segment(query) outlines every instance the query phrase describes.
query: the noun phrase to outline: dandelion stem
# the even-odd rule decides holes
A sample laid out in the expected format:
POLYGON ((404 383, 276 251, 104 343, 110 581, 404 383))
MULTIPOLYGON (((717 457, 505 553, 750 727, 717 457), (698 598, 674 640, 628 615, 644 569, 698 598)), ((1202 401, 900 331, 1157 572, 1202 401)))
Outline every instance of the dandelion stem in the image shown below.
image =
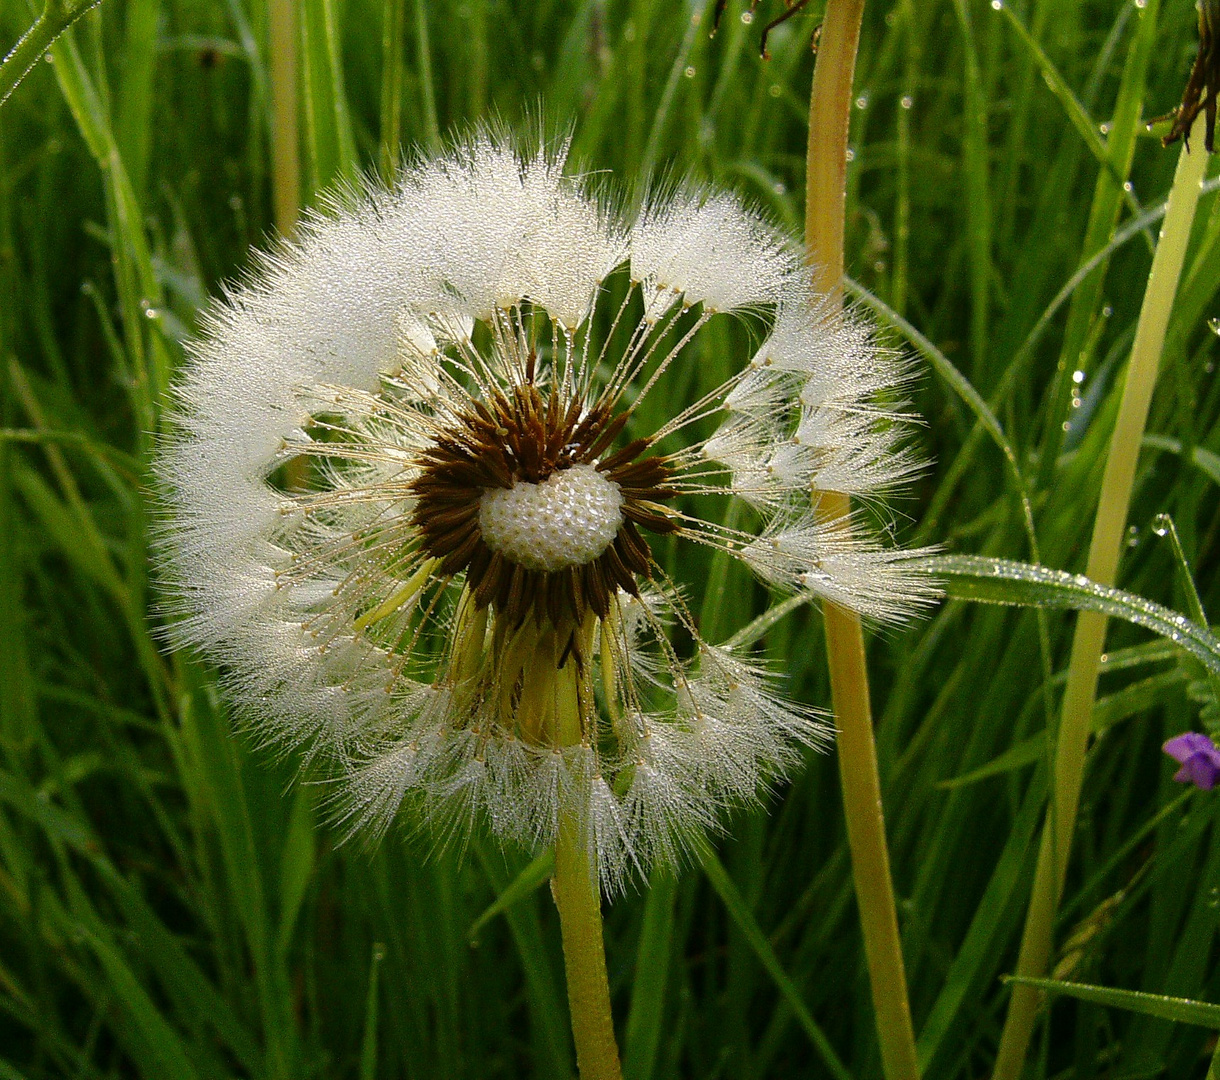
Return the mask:
MULTIPOLYGON (((888 1080, 915 1080, 919 1074, 891 879, 874 739, 862 627, 858 616, 827 601, 824 605, 827 648, 834 708, 839 729, 838 754, 849 844, 884 1072, 888 1080)), ((842 287, 847 150, 854 69, 864 0, 830 0, 826 8, 811 95, 807 165, 806 237, 816 290, 841 297, 842 287)), ((840 519, 851 513, 847 495, 828 493, 820 495, 819 512, 828 519, 840 519)))
POLYGON ((576 827, 568 820, 562 824, 556 846, 552 891, 560 917, 571 1020, 581 1080, 621 1080, 621 1069, 613 1025, 604 955, 600 898, 596 877, 576 827))
MULTIPOLYGON (((1198 117, 1191 136, 1195 152, 1181 151, 1143 301, 1103 480, 1086 571, 1088 577, 1106 586, 1115 582, 1140 445, 1157 376, 1166 328, 1173 304, 1206 165, 1203 117, 1198 117)), ((1052 801, 1040 844, 1036 871, 1015 974, 1037 978, 1045 973, 1051 949, 1054 918, 1063 889, 1083 776, 1086 748, 1107 622, 1104 615, 1082 611, 1076 623, 1055 753, 1052 801)), ((997 1055, 993 1080, 1013 1080, 1020 1075, 1042 995, 1036 988, 1019 984, 1014 988, 997 1055)))

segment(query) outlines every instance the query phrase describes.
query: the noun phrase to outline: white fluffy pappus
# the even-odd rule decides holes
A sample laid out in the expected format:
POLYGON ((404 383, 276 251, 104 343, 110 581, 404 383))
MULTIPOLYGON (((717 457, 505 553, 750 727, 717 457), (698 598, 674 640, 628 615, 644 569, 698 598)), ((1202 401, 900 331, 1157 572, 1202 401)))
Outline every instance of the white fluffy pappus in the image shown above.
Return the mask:
POLYGON ((577 826, 609 892, 660 860, 675 860, 730 807, 755 800, 829 734, 821 717, 781 696, 772 673, 735 648, 705 642, 677 587, 651 556, 650 538, 670 535, 740 560, 775 589, 825 597, 878 621, 904 618, 936 595, 908 553, 815 512, 819 490, 876 498, 909 476, 915 463, 900 443, 903 415, 883 401, 906 377, 861 321, 812 294, 799 249, 730 195, 680 187, 630 212, 565 169, 565 152, 526 152, 483 134, 437 158, 416 160, 391 190, 373 189, 312 220, 213 307, 175 389, 175 421, 156 462, 164 493, 161 555, 174 639, 219 663, 237 712, 264 742, 302 746, 333 776, 336 813, 351 831, 377 836, 399 817, 446 838, 479 826, 530 849, 554 843, 561 821, 577 826), (697 377, 707 326, 719 318, 747 323, 755 342, 719 386, 697 377), (734 528, 700 516, 699 506, 728 493, 748 505, 734 528))

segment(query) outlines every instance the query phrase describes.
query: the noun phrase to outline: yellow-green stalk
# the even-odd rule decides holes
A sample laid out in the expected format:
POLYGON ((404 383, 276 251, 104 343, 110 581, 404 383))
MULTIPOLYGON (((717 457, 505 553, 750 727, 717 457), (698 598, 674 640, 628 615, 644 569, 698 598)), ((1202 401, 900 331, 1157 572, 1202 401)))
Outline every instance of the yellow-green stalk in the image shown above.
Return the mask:
MULTIPOLYGON (((849 844, 884 1071, 887 1080, 916 1080, 918 1068, 885 834, 862 629, 859 617, 831 603, 824 604, 825 628, 834 709, 838 726, 838 754, 849 844)), ((806 242, 812 264, 816 290, 841 297, 842 286, 847 149, 854 68, 864 0, 830 0, 826 7, 811 94, 807 170, 806 242)), ((850 513, 850 499, 843 494, 821 494, 818 509, 825 518, 838 519, 850 513)))
POLYGON ((269 0, 269 61, 272 113, 272 188, 275 226, 282 237, 289 237, 295 229, 300 203, 300 173, 297 69, 298 33, 296 21, 296 0, 269 0))
MULTIPOLYGON (((1139 318, 1116 425, 1111 440, 1086 569, 1087 577, 1104 585, 1114 585, 1140 445, 1159 366, 1166 328, 1173 304, 1207 161, 1204 149, 1204 117, 1199 114, 1190 141, 1195 149, 1181 151, 1139 318)), ((1037 867, 1016 969, 1019 976, 1040 977, 1047 971, 1056 908, 1062 893, 1077 814, 1088 736, 1107 622, 1103 615, 1082 611, 1076 623, 1055 753, 1052 801, 1040 844, 1037 867)), ((997 1056, 993 1080, 1015 1080, 1020 1076, 1041 998, 1039 990, 1019 984, 1014 988, 997 1056)))

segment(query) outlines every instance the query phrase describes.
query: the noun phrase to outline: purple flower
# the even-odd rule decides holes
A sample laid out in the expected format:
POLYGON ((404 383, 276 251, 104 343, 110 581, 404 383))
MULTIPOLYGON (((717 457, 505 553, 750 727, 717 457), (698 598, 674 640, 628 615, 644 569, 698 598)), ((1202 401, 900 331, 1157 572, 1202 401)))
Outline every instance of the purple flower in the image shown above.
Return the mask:
POLYGON ((1179 762, 1182 766, 1174 776, 1173 780, 1185 783, 1191 783, 1203 790, 1211 790, 1220 778, 1220 751, 1208 736, 1197 732, 1188 732, 1168 740, 1163 746, 1164 752, 1179 762))

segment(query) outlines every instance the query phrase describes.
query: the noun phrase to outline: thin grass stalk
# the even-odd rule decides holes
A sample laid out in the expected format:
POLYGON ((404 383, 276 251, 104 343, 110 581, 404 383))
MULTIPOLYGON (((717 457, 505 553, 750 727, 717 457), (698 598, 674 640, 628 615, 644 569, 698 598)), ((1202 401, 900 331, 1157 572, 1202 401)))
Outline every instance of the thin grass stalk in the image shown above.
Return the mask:
POLYGON ((298 93, 298 35, 296 19, 296 0, 269 0, 269 60, 272 106, 272 182, 274 219, 277 230, 282 237, 292 236, 300 209, 300 175, 298 93))
MULTIPOLYGON (((838 725, 838 754, 849 845, 884 1072, 888 1080, 915 1080, 919 1074, 890 869, 872 720, 862 626, 858 616, 831 603, 825 603, 825 628, 833 703, 838 725)), ((807 164, 806 240, 816 290, 841 298, 844 260, 846 169, 853 78, 864 0, 831 0, 826 7, 811 94, 807 164)), ((848 496, 830 492, 819 497, 819 512, 827 519, 843 518, 851 512, 848 496)))
MULTIPOLYGON (((1164 342, 1208 158, 1203 149, 1203 118, 1201 114, 1192 130, 1193 153, 1182 147, 1141 309, 1117 420, 1110 444, 1086 570, 1087 577, 1107 586, 1115 583, 1137 461, 1164 342)), ((1063 890, 1081 790, 1088 736, 1107 624, 1105 616, 1083 611, 1078 618, 1071 653, 1055 755, 1051 805, 1040 843, 1038 861, 1015 974, 1040 978, 1047 970, 1056 910, 1063 890)), ((1042 996, 1036 988, 1020 984, 1014 988, 997 1055, 993 1080, 1015 1080, 1020 1076, 1042 996)))

